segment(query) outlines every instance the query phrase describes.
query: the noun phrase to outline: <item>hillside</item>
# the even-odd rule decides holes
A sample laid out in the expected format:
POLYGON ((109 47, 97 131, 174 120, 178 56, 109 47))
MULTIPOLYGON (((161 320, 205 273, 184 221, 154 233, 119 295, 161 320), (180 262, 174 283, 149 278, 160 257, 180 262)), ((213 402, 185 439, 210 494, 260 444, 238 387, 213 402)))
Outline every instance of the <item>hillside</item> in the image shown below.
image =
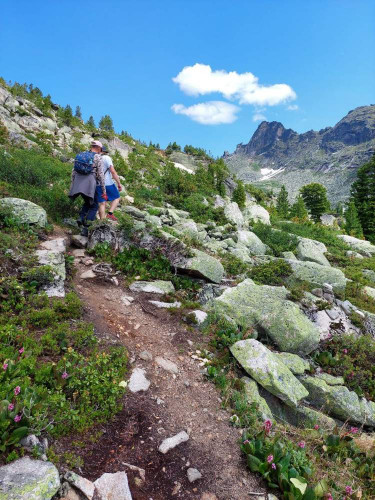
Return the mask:
MULTIPOLYGON (((280 216, 270 195, 250 184, 246 190, 230 176, 224 161, 211 158, 204 150, 172 143, 166 150, 137 141, 127 134, 90 126, 36 91, 17 97, 18 88, 3 87, 2 123, 0 130, 0 433, 0 498, 28 499, 34 490, 44 500, 130 500, 244 500, 303 500, 374 499, 375 361, 375 245, 346 233, 343 216, 311 220, 306 216, 280 216), (102 137, 108 144, 124 189, 115 215, 119 220, 99 219, 90 226, 88 237, 81 235, 77 220, 81 199, 72 204, 68 197, 73 156, 94 137, 102 137)), ((297 139, 298 135, 276 125, 268 140, 264 130, 254 140, 250 149, 262 153, 297 139)), ((332 129, 329 144, 338 136, 332 129)))
POLYGON ((223 157, 231 172, 236 174, 240 179, 257 185, 278 188, 284 183, 291 197, 295 197, 300 187, 311 182, 318 182, 326 186, 330 200, 335 204, 339 201, 347 200, 350 190, 350 185, 354 181, 358 167, 370 159, 375 150, 375 105, 359 107, 351 111, 333 127, 328 127, 318 132, 314 131, 299 134, 290 129, 286 129, 280 122, 262 122, 250 140, 248 144, 239 144, 233 153, 225 152, 223 157))

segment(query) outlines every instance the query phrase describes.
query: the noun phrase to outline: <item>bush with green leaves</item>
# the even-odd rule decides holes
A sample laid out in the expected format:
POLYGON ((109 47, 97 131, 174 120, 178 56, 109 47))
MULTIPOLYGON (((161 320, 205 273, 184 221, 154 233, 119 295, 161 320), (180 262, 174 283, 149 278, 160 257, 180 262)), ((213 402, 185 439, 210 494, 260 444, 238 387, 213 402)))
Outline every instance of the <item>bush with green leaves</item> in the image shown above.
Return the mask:
POLYGON ((280 256, 282 252, 290 251, 293 252, 295 251, 298 244, 298 239, 294 234, 290 234, 287 230, 287 226, 283 226, 283 230, 274 230, 271 226, 258 222, 252 227, 252 231, 260 238, 263 243, 270 247, 273 252, 276 256, 280 256))
POLYGON ((301 195, 309 212, 311 216, 315 222, 319 222, 321 217, 326 211, 330 209, 330 205, 327 196, 327 192, 326 188, 322 184, 316 183, 312 183, 302 187, 300 190, 301 195))
POLYGON ((289 263, 281 259, 277 259, 279 260, 275 260, 254 266, 248 273, 248 277, 254 280, 257 284, 261 284, 277 286, 281 286, 285 285, 285 281, 292 273, 292 269, 289 263))

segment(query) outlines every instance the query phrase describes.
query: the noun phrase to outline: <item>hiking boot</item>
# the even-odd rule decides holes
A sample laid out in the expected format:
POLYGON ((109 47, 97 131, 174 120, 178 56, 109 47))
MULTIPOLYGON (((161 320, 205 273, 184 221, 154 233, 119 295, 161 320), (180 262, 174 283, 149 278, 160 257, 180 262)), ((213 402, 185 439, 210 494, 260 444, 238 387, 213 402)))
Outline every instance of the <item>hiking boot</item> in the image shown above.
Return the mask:
POLYGON ((88 228, 87 226, 83 226, 82 230, 81 231, 81 236, 89 237, 88 236, 88 228))
POLYGON ((107 218, 113 221, 118 222, 118 219, 112 214, 107 214, 107 218))

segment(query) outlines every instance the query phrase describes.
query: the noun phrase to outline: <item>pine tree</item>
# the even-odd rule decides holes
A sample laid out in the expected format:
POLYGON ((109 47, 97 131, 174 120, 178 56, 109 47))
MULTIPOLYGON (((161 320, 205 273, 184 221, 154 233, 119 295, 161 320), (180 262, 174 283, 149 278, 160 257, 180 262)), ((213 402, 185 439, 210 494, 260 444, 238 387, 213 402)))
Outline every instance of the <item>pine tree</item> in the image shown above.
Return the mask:
POLYGON ((75 117, 81 120, 82 120, 82 115, 80 106, 76 106, 75 115, 75 117))
POLYGON ((62 111, 62 119, 64 124, 68 126, 69 126, 72 124, 72 120, 73 116, 72 109, 70 105, 67 105, 62 111))
POLYGON ((95 130, 96 128, 95 122, 93 116, 91 115, 87 121, 86 124, 91 130, 95 130))
POLYGON ((358 238, 362 238, 363 234, 362 227, 358 215, 357 209, 353 199, 349 203, 347 209, 345 213, 345 230, 347 234, 358 238))
POLYGON ((102 117, 99 122, 99 128, 102 130, 109 132, 113 132, 114 130, 112 118, 108 115, 106 115, 102 117))
POLYGON ((375 154, 371 160, 362 166, 357 173, 357 179, 352 186, 352 195, 363 230, 364 236, 371 241, 375 241, 375 154))
POLYGON ((290 205, 288 199, 288 193, 284 185, 283 185, 277 197, 277 202, 276 206, 277 212, 279 216, 280 217, 285 219, 288 218, 290 207, 290 205))
POLYGON ((326 192, 326 188, 322 185, 318 183, 312 183, 301 187, 300 192, 304 200, 306 206, 311 216, 315 222, 319 222, 321 215, 327 211, 330 207, 329 202, 327 198, 326 192))
POLYGON ((290 215, 292 218, 296 218, 300 220, 304 220, 308 219, 308 212, 303 199, 300 195, 296 200, 294 204, 292 206, 290 210, 290 215))
POLYGON ((236 187, 233 192, 232 199, 233 201, 237 203, 240 209, 244 209, 245 207, 246 197, 246 193, 245 189, 244 184, 241 180, 239 180, 236 187))

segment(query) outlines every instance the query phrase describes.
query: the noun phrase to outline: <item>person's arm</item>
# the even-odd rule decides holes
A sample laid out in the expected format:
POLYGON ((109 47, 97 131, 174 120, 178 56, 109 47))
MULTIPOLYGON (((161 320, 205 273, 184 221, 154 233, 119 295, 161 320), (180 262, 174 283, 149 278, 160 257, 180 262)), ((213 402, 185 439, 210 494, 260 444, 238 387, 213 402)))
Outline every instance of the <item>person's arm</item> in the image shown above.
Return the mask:
POLYGON ((120 191, 122 191, 122 188, 120 180, 118 175, 115 169, 112 164, 111 168, 110 166, 110 171, 114 179, 117 184, 119 192, 120 191))
POLYGON ((102 197, 106 199, 106 192, 105 179, 102 162, 101 156, 99 154, 95 155, 94 162, 96 166, 96 177, 99 184, 101 185, 102 189, 102 197))

